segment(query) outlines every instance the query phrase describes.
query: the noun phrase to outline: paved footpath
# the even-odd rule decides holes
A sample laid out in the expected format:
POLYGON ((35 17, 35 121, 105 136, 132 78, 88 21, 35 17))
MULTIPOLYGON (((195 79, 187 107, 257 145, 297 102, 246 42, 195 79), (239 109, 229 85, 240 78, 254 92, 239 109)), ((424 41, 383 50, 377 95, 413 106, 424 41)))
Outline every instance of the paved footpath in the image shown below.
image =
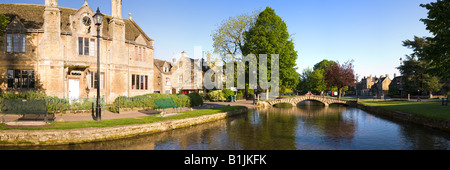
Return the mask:
MULTIPOLYGON (((111 112, 106 110, 102 110, 102 114, 101 116, 102 120, 112 119, 129 118, 140 117, 149 115, 158 114, 162 111, 150 110, 138 110, 123 112, 119 114, 111 112)), ((66 113, 64 114, 56 114, 54 119, 52 118, 52 114, 49 114, 49 121, 79 121, 94 120, 92 113, 66 113)), ((233 106, 237 105, 246 106, 249 108, 256 107, 253 105, 251 100, 247 101, 243 100, 235 102, 204 102, 204 105, 200 107, 182 108, 181 111, 185 111, 201 109, 216 107, 229 106, 227 105, 233 106)), ((25 118, 20 115, 5 115, 5 122, 18 121, 43 121, 43 116, 37 117, 33 115, 27 115, 25 118)), ((177 111, 174 109, 165 109, 165 110, 169 116, 171 112, 173 113, 177 111)))

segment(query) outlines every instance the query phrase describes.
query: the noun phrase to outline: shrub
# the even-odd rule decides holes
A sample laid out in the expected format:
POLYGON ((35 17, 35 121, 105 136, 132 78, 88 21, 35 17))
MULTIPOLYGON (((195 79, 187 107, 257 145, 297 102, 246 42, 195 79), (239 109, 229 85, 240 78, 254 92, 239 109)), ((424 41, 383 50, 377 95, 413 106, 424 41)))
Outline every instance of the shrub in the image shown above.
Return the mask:
POLYGON ((212 101, 225 101, 226 99, 222 91, 223 90, 214 90, 216 91, 212 91, 208 93, 208 98, 212 101))
POLYGON ((201 97, 197 93, 187 94, 189 95, 175 94, 164 94, 154 93, 150 93, 148 94, 131 97, 129 97, 121 96, 117 97, 111 106, 108 110, 118 113, 119 112, 119 108, 148 108, 155 109, 156 107, 155 102, 154 104, 154 99, 166 99, 171 98, 174 102, 174 104, 183 107, 199 106, 203 104, 203 101, 201 97))
POLYGON ((230 89, 223 89, 222 92, 223 93, 225 98, 227 99, 231 98, 229 97, 234 95, 234 92, 230 89))
POLYGON ((203 100, 201 96, 197 93, 191 93, 186 95, 190 98, 190 105, 193 106, 202 106, 203 104, 203 100))

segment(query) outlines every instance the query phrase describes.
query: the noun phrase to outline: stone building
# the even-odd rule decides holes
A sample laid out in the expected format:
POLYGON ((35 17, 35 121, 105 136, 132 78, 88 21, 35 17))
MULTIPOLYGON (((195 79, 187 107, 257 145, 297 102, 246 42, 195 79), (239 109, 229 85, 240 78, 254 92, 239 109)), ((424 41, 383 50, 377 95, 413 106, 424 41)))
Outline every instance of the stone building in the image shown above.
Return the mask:
POLYGON ((389 95, 389 85, 391 84, 391 80, 388 75, 387 73, 386 76, 383 76, 381 75, 377 82, 371 87, 372 94, 378 98, 381 98, 385 96, 389 95))
POLYGON ((117 96, 133 96, 153 92, 153 47, 154 43, 130 16, 126 19, 122 18, 122 0, 111 0, 112 15, 105 15, 100 30, 100 49, 97 48, 97 28, 94 24, 92 17, 95 13, 86 1, 77 9, 58 7, 58 0, 45 0, 45 5, 23 4, 10 4, 0 3, 0 14, 4 14, 10 18, 10 23, 3 32, 3 37, 0 37, 1 42, 0 55, 0 73, 2 74, 1 91, 14 92, 36 90, 44 92, 48 95, 63 98, 77 99, 87 97, 96 97, 97 88, 96 84, 97 60, 97 52, 100 51, 101 60, 100 83, 101 95, 105 97, 107 103, 111 103, 117 96))
POLYGON ((371 90, 370 90, 374 84, 378 81, 378 78, 376 77, 372 77, 372 75, 368 76, 370 77, 363 77, 359 83, 357 83, 357 87, 358 95, 367 96, 372 95, 371 90))
POLYGON ((199 93, 203 92, 202 80, 204 71, 205 69, 200 62, 203 59, 193 59, 188 57, 184 51, 183 51, 179 57, 179 59, 173 58, 172 62, 154 59, 154 66, 154 92, 158 93, 173 94, 187 94, 193 92, 199 93))

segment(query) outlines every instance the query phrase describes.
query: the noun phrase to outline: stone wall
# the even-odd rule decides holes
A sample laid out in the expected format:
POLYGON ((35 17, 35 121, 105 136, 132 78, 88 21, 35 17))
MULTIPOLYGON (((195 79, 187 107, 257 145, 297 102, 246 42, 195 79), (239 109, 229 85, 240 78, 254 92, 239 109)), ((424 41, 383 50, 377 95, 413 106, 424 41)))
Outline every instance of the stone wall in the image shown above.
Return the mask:
POLYGON ((113 139, 123 138, 135 135, 167 131, 179 128, 187 127, 208 122, 219 120, 231 116, 247 112, 249 108, 245 108, 228 112, 189 118, 164 121, 146 124, 138 124, 112 127, 98 128, 86 128, 63 130, 6 130, 0 131, 0 143, 6 143, 6 145, 16 145, 22 143, 34 145, 38 144, 45 145, 54 145, 65 144, 80 143, 113 139))

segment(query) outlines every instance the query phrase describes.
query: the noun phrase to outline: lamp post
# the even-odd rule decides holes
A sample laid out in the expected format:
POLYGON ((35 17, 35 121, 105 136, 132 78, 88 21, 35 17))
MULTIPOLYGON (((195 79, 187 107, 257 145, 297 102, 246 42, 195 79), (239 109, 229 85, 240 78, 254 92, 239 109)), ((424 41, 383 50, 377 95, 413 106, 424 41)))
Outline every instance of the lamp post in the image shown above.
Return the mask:
POLYGON ((97 72, 95 76, 96 76, 97 82, 97 91, 96 110, 96 115, 95 117, 96 121, 100 121, 101 120, 101 116, 100 97, 100 27, 102 23, 104 15, 100 13, 100 11, 98 7, 97 10, 94 16, 93 17, 94 24, 97 26, 97 72))

